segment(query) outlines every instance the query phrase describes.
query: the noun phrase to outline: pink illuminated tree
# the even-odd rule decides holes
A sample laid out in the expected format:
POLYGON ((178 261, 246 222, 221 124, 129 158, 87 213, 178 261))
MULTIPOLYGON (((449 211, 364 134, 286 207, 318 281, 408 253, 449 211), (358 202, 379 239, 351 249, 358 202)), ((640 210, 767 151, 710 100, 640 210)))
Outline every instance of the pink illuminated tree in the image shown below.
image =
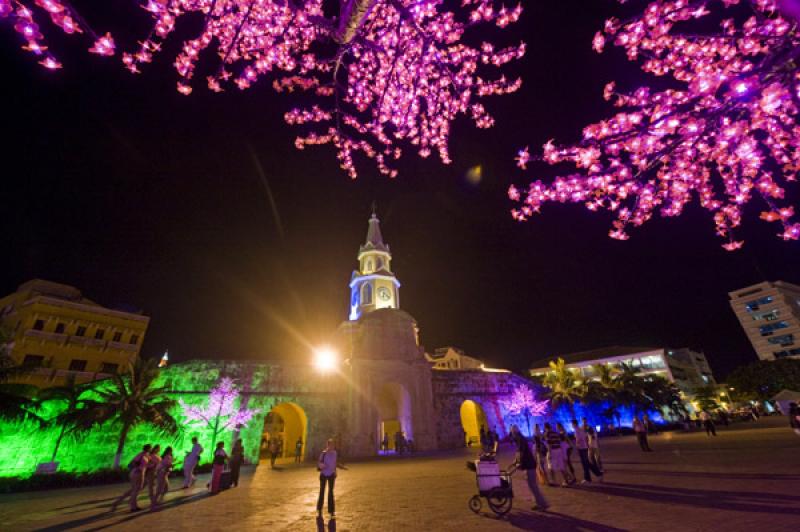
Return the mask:
POLYGON ((548 184, 538 179, 522 190, 512 185, 508 196, 522 205, 511 211, 516 220, 526 220, 549 202, 582 203, 591 211, 606 209, 617 215, 609 235, 620 240, 628 239, 627 228, 644 224, 658 211, 663 216, 678 216, 693 198, 712 213, 717 233, 728 241, 722 246, 729 251, 742 247, 742 241, 734 239, 733 230, 740 225, 744 206, 752 200, 761 200, 761 219, 782 225, 778 235, 785 240, 797 240, 800 234, 793 207, 784 201, 784 184, 795 181, 800 165, 800 126, 796 120, 800 109, 800 74, 797 68, 800 52, 797 0, 662 0, 649 2, 641 13, 626 21, 611 18, 594 38, 593 48, 601 53, 609 42, 624 49, 630 61, 637 61, 644 72, 664 78, 657 89, 645 85, 630 92, 619 91, 613 81, 606 86, 603 96, 621 110, 614 115, 584 128, 580 143, 563 146, 548 142, 539 156, 532 156, 525 147, 516 159, 523 170, 530 161, 573 165, 577 171, 558 177, 548 184))
MULTIPOLYGON (((153 16, 153 28, 134 50, 121 54, 125 67, 137 74, 175 30, 177 20, 184 15, 203 16, 201 33, 186 41, 174 62, 179 78, 176 89, 186 96, 192 92, 195 74, 202 59, 213 64, 204 83, 217 93, 230 84, 245 90, 260 78, 272 73, 275 91, 304 93, 303 105, 286 113, 285 122, 303 129, 294 144, 300 149, 310 145, 333 144, 341 167, 352 177, 357 177, 354 154, 359 153, 373 160, 382 174, 397 175, 392 166, 407 146, 424 158, 435 152, 444 163, 450 163, 448 144, 452 121, 463 114, 479 128, 491 127, 495 121, 480 101, 486 96, 507 94, 520 88, 520 79, 506 79, 500 67, 524 54, 524 43, 505 47, 475 35, 474 28, 494 26, 504 28, 519 19, 522 6, 506 7, 498 0, 464 0, 452 6, 441 0, 338 0, 338 17, 326 18, 322 0, 143 0, 140 5, 153 16)), ((26 42, 25 49, 43 58, 39 62, 47 68, 61 68, 61 64, 48 52, 33 13, 39 11, 67 33, 92 31, 65 0, 0 0, 0 20, 8 18, 26 42)), ((91 52, 113 56, 116 46, 110 34, 95 39, 91 52)))
POLYGON ((232 379, 226 377, 221 379, 210 392, 206 406, 200 406, 187 404, 181 399, 179 403, 183 410, 183 415, 193 425, 197 427, 210 430, 212 434, 211 452, 213 453, 218 436, 229 430, 238 430, 246 426, 259 411, 240 407, 238 401, 240 394, 232 379))
POLYGON ((531 433, 530 426, 530 417, 540 417, 546 414, 550 402, 546 400, 537 400, 534 392, 528 385, 524 385, 515 386, 509 398, 501 401, 503 408, 510 414, 515 416, 522 415, 525 417, 529 437, 531 433))

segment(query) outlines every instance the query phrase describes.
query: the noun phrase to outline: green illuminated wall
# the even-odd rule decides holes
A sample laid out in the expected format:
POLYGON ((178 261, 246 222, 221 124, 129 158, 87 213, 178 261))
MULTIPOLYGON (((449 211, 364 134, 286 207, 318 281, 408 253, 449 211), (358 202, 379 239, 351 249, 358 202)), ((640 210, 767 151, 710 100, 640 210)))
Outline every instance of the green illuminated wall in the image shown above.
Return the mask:
MULTIPOLYGON (((166 367, 160 375, 158 385, 167 386, 173 398, 192 404, 204 403, 211 389, 223 371, 227 374, 239 372, 239 382, 246 383, 243 392, 262 386, 269 378, 270 366, 249 366, 246 371, 231 364, 198 361, 166 367)), ((43 427, 31 422, 21 423, 0 421, 0 476, 29 476, 35 471, 37 464, 50 461, 55 443, 60 431, 59 427, 43 427)), ((84 438, 77 441, 67 438, 62 441, 57 458, 60 471, 88 472, 112 467, 119 434, 119 427, 105 426, 91 432, 84 438)), ((202 462, 210 461, 212 434, 210 430, 200 430, 188 427, 183 419, 181 409, 178 405, 172 413, 184 429, 175 436, 162 436, 147 425, 139 425, 128 435, 122 460, 123 467, 146 443, 160 443, 163 449, 167 444, 173 447, 177 462, 181 462, 191 446, 191 436, 197 436, 205 449, 202 462)), ((257 462, 264 417, 274 404, 295 399, 291 397, 262 395, 249 395, 247 407, 261 410, 239 436, 243 441, 248 462, 257 462)), ((65 405, 48 403, 41 411, 42 418, 53 418, 65 405)), ((219 437, 230 451, 233 432, 227 432, 219 437)))

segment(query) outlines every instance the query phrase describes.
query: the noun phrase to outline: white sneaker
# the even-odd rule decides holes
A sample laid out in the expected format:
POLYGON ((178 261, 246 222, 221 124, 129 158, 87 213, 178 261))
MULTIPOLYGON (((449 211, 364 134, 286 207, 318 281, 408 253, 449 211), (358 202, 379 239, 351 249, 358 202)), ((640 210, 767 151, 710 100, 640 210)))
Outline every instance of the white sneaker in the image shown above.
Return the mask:
POLYGON ((580 485, 584 485, 589 483, 589 481, 583 480, 581 480, 580 483, 580 485))

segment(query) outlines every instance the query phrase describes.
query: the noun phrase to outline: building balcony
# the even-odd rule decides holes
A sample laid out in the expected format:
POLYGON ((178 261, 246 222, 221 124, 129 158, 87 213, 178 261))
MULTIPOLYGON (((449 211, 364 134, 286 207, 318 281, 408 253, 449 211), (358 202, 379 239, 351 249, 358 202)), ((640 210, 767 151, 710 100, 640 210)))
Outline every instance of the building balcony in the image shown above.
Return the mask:
POLYGON ((97 339, 79 336, 70 336, 68 342, 69 344, 78 345, 89 347, 100 348, 104 347, 106 343, 104 340, 97 339))
POLYGON ((137 350, 138 346, 134 344, 119 342, 109 341, 107 347, 109 349, 115 349, 127 351, 131 352, 135 352, 137 350))
POLYGON ((69 337, 65 334, 56 333, 37 330, 33 329, 29 329, 24 332, 24 337, 63 344, 66 342, 69 337))

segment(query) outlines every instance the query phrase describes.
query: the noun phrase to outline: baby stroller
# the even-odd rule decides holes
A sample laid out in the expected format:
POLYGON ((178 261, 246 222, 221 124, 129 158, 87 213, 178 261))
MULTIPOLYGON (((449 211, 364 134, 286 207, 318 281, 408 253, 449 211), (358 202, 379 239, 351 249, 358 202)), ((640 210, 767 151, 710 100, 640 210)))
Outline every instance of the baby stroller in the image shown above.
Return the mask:
POLYGON ((476 481, 479 493, 469 499, 469 509, 478 514, 482 508, 482 497, 486 499, 489 508, 498 516, 503 516, 511 510, 513 502, 513 492, 511 477, 516 470, 516 465, 512 465, 508 470, 501 470, 499 465, 492 457, 482 456, 480 460, 471 461, 467 462, 467 467, 476 473, 476 481))

